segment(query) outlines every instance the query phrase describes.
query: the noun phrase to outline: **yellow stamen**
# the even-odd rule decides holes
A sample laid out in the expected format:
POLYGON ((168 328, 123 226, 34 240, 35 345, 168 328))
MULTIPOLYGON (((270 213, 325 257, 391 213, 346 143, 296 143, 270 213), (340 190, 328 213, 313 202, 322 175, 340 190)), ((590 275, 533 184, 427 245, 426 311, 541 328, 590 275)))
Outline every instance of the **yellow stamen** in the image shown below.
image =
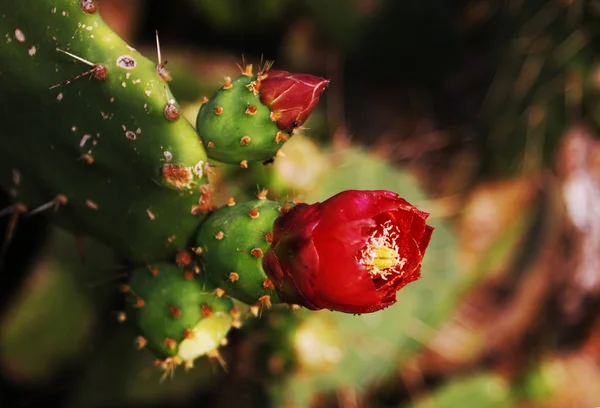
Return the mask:
POLYGON ((394 249, 384 246, 375 249, 374 252, 375 252, 373 260, 373 269, 378 269, 382 270, 394 267, 398 262, 398 255, 394 249))
POLYGON ((401 273, 403 267, 407 259, 400 258, 399 251, 396 241, 400 237, 400 232, 397 226, 393 225, 388 221, 383 224, 381 230, 376 230, 368 239, 365 246, 360 252, 358 258, 359 263, 368 271, 372 278, 380 278, 385 280, 391 273, 401 273))

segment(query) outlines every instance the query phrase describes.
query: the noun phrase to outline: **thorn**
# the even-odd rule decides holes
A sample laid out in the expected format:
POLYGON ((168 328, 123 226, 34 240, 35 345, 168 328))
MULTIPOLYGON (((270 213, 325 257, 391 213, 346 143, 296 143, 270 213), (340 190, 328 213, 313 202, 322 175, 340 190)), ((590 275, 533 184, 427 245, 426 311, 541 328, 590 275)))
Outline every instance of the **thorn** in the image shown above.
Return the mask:
POLYGON ((207 96, 203 96, 202 99, 201 103, 204 104, 208 103, 209 102, 209 98, 207 96))
POLYGON ((230 77, 225 77, 225 81, 223 87, 224 90, 228 90, 232 88, 232 84, 231 79, 230 77))
POLYGON ((275 158, 281 158, 287 156, 284 154, 282 150, 278 150, 276 153, 275 158))
POLYGON ((268 189, 261 189, 257 194, 257 198, 260 200, 266 200, 268 193, 268 189))
POLYGON ((271 300, 269 295, 264 295, 259 298, 258 301, 261 305, 263 305, 268 308, 271 308, 272 306, 271 300))
POLYGON ((273 232, 270 232, 265 235, 265 241, 269 243, 272 243, 273 239, 273 232))
POLYGON ((157 276, 159 273, 159 268, 157 267, 152 267, 150 268, 150 272, 153 276, 157 276))
POLYGON ((240 329, 242 326, 242 321, 240 319, 236 319, 232 321, 231 325, 233 328, 240 329))
POLYGON ((63 53, 75 59, 88 65, 92 67, 96 66, 97 64, 91 62, 83 58, 64 50, 57 48, 56 47, 56 51, 63 53))
POLYGON ((97 11, 97 7, 94 1, 95 0, 80 0, 80 6, 82 10, 83 11, 88 14, 93 14, 97 11))
POLYGON ((32 216, 36 214, 40 213, 50 208, 54 207, 55 212, 59 208, 57 207, 66 205, 68 201, 66 196, 65 196, 61 194, 56 196, 53 200, 36 208, 28 213, 27 216, 32 216))
POLYGON ((272 67, 275 61, 271 60, 266 60, 264 64, 261 68, 259 65, 259 68, 258 79, 261 80, 265 79, 267 77, 267 73, 272 67))
POLYGON ((177 346, 177 341, 173 339, 169 338, 165 338, 164 343, 166 347, 172 350, 174 350, 177 346))
POLYGON ((218 240, 222 240, 224 237, 224 232, 222 231, 220 231, 215 234, 215 239, 218 240))
POLYGON ((209 305, 203 304, 202 306, 201 304, 201 309, 203 317, 209 317, 211 314, 212 316, 213 311, 212 309, 209 305))
POLYGON ((248 215, 251 219, 255 219, 259 217, 260 214, 257 207, 253 207, 248 213, 248 215))
POLYGON ((164 109, 164 114, 167 120, 172 121, 173 121, 177 120, 180 116, 179 109, 175 106, 174 101, 169 101, 166 105, 164 109))
POLYGON ((61 83, 55 84, 48 89, 54 89, 63 85, 67 85, 89 74, 93 74, 94 78, 98 80, 105 80, 108 74, 108 68, 102 64, 95 64, 89 61, 61 49, 56 48, 56 50, 69 56, 92 67, 91 69, 82 73, 71 79, 69 79, 61 83))
POLYGON ((17 204, 7 207, 2 210, 0 210, 0 217, 2 217, 10 214, 14 214, 15 212, 26 213, 27 211, 27 207, 23 204, 17 203, 17 204))
POLYGON ((217 349, 215 349, 210 351, 206 354, 208 358, 212 359, 217 360, 220 365, 225 372, 227 372, 227 365, 225 361, 217 349))
POLYGON ((122 284, 121 286, 120 284, 119 290, 123 293, 130 293, 131 291, 131 286, 126 284, 122 284))
POLYGON ((241 317, 241 313, 238 307, 236 306, 234 306, 229 312, 230 316, 231 316, 235 319, 239 319, 241 317))
POLYGON ((248 161, 246 160, 242 160, 240 163, 240 168, 244 168, 244 169, 248 168, 248 161))
POLYGON ((193 360, 188 360, 184 361, 184 367, 185 371, 188 371, 194 368, 194 364, 193 360))
POLYGON ((127 320, 127 316, 126 313, 121 311, 117 313, 116 318, 119 323, 123 323, 127 320))
POLYGON ((138 350, 141 350, 147 346, 148 342, 143 336, 137 336, 135 340, 136 345, 138 350))
POLYGON ((274 285, 272 281, 268 278, 264 280, 262 284, 263 288, 268 289, 274 290, 274 285))
POLYGON ((169 375, 172 379, 174 375, 174 372, 177 366, 181 364, 181 359, 177 356, 169 357, 164 360, 159 360, 155 361, 154 365, 160 367, 164 372, 161 377, 160 382, 164 382, 169 375))
POLYGON ((236 272, 230 272, 228 276, 228 278, 231 282, 235 282, 239 280, 239 274, 236 272))
POLYGON ((229 197, 227 203, 228 206, 231 207, 235 205, 236 203, 234 197, 229 197))
POLYGON ((202 247, 197 247, 193 249, 195 254, 200 255, 204 252, 203 251, 202 247))
POLYGON ((216 288, 215 291, 215 293, 218 298, 222 298, 225 294, 225 290, 221 288, 216 288))
POLYGON ((245 111, 245 114, 252 116, 256 114, 258 109, 256 105, 248 105, 245 111))
POLYGON ((243 147, 244 146, 248 145, 251 141, 251 140, 250 136, 246 135, 240 139, 240 143, 243 147))
POLYGON ((98 210, 99 208, 98 204, 93 201, 89 199, 88 198, 85 202, 87 207, 93 210, 98 210))
POLYGON ((228 340, 225 336, 224 338, 222 338, 220 342, 220 346, 224 347, 228 345, 228 340))
POLYGON ((240 69, 242 75, 247 76, 253 76, 253 65, 251 64, 244 64, 244 60, 242 63, 243 67, 238 64, 238 66, 240 69))
POLYGON ((283 132, 279 131, 278 130, 275 140, 277 144, 289 140, 289 135, 283 132))
POLYGON ((168 307, 169 309, 170 314, 175 318, 177 318, 181 317, 182 314, 181 309, 180 309, 175 306, 172 306, 172 305, 168 307))
POLYGON ((87 154, 82 155, 80 158, 84 163, 89 165, 94 163, 94 159, 91 155, 86 153, 87 154))
POLYGON ((176 256, 175 260, 178 266, 187 266, 191 264, 193 260, 192 257, 191 253, 187 250, 185 249, 181 249, 176 255, 176 256))
POLYGON ((252 256, 259 258, 263 256, 263 252, 262 249, 258 248, 255 248, 251 250, 250 253, 252 256))
POLYGON ((260 309, 259 305, 251 305, 249 309, 250 313, 255 317, 258 317, 259 315, 260 309))
POLYGON ((210 140, 207 144, 207 147, 210 148, 214 148, 214 143, 211 141, 210 140))
POLYGON ((159 67, 162 63, 162 60, 160 43, 159 38, 158 30, 155 30, 156 43, 158 63, 159 67))
POLYGON ((301 306, 297 304, 289 304, 290 309, 294 312, 295 312, 301 309, 301 306))
POLYGON ((282 115, 282 112, 280 111, 272 111, 269 116, 271 121, 276 122, 281 119, 282 115))
POLYGON ((145 305, 145 303, 143 299, 137 296, 136 297, 136 301, 134 307, 140 309, 144 307, 145 305))
POLYGON ((187 280, 193 280, 194 278, 194 273, 192 271, 188 270, 187 270, 185 271, 184 272, 184 278, 187 280))
POLYGON ((195 335, 193 331, 194 330, 189 329, 185 329, 184 332, 184 338, 187 339, 192 339, 196 336, 195 335))
POLYGON ((220 106, 216 106, 214 109, 214 113, 217 115, 221 115, 222 114, 224 109, 220 106))

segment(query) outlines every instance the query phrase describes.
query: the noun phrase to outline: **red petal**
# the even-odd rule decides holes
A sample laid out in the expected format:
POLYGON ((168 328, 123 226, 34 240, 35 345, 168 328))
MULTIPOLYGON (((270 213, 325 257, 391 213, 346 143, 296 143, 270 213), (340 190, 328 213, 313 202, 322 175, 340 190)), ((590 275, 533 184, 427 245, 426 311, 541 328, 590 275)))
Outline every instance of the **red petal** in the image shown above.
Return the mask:
POLYGON ((325 89, 330 81, 325 79, 306 74, 291 74, 286 71, 274 71, 266 72, 266 78, 261 80, 260 85, 260 99, 263 104, 269 107, 271 112, 277 112, 278 118, 276 122, 278 127, 283 130, 291 130, 296 127, 301 126, 312 112, 318 103, 320 95, 325 89))

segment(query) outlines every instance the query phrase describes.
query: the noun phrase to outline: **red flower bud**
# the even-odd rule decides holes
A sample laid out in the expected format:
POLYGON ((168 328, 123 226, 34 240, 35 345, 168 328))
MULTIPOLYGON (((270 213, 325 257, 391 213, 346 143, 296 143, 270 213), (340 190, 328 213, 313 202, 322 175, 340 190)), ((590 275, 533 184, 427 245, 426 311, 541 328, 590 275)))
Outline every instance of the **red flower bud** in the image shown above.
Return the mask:
POLYGON ((270 70, 260 75, 259 93, 261 102, 268 107, 272 113, 271 117, 276 123, 279 129, 284 130, 291 130, 303 124, 311 113, 318 103, 320 95, 331 81, 306 74, 292 74, 286 71, 270 70))
POLYGON ((429 214, 420 210, 390 191, 361 191, 352 190, 342 192, 321 203, 297 205, 275 221, 272 246, 264 258, 263 266, 283 301, 299 304, 313 310, 324 308, 349 313, 367 313, 377 311, 396 302, 396 292, 407 284, 420 278, 421 263, 433 231, 425 222, 429 214))

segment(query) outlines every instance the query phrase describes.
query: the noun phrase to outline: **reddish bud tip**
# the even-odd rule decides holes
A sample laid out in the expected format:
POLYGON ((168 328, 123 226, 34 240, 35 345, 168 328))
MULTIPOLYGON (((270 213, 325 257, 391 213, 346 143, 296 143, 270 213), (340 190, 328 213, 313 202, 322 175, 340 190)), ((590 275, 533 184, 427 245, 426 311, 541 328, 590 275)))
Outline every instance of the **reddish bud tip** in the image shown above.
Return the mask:
POLYGON ((292 130, 302 125, 307 119, 318 103, 320 96, 328 85, 330 81, 325 79, 306 74, 292 74, 286 71, 271 70, 264 74, 265 78, 260 81, 259 93, 261 102, 268 107, 274 114, 274 118, 279 129, 286 130, 292 130))

